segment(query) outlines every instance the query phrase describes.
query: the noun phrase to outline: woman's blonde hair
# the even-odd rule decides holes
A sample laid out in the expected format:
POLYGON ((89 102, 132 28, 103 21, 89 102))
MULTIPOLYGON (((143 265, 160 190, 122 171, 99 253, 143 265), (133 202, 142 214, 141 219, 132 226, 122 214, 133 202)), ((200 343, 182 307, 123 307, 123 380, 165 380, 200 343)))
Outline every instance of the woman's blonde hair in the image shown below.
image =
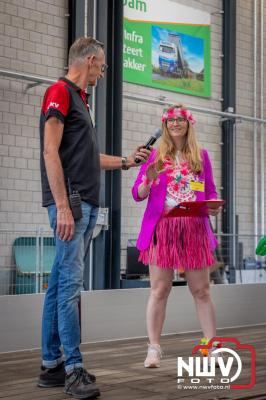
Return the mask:
MULTIPOLYGON (((196 138, 196 136, 193 125, 190 121, 187 121, 188 125, 187 133, 185 137, 184 145, 182 150, 182 154, 189 163, 190 167, 194 173, 198 173, 202 171, 202 165, 201 150, 196 138)), ((176 148, 167 128, 167 119, 162 124, 162 130, 163 132, 159 142, 155 161, 156 163, 156 167, 158 170, 162 169, 165 158, 170 157, 175 163, 176 148)), ((181 104, 177 104, 176 105, 169 107, 169 109, 165 110, 166 114, 170 110, 177 108, 187 109, 181 104)))

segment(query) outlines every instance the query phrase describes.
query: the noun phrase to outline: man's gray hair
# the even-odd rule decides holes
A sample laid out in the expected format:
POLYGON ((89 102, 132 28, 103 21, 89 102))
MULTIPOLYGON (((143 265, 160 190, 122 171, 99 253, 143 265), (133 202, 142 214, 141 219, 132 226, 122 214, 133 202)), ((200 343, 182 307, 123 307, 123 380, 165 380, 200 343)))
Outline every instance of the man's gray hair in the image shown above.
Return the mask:
POLYGON ((84 58, 88 56, 95 55, 101 50, 104 50, 104 44, 101 42, 91 37, 79 37, 71 46, 69 52, 68 63, 69 61, 69 66, 77 62, 82 62, 84 58))

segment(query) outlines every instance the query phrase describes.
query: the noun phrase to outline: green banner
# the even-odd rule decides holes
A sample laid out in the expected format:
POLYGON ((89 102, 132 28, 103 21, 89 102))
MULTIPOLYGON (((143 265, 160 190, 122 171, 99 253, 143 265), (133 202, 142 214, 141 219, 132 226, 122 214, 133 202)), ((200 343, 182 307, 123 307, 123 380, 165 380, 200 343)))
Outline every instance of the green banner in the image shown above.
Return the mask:
MULTIPOLYGON (((167 12, 162 17, 152 9, 149 16, 149 8, 154 7, 154 0, 152 2, 131 2, 124 1, 125 16, 124 21, 123 66, 123 77, 124 81, 165 90, 173 91, 197 96, 210 97, 211 93, 210 37, 210 26, 208 16, 205 24, 206 13, 196 14, 195 9, 189 25, 189 8, 169 1, 162 2, 168 11, 165 3, 170 3, 168 13, 172 12, 173 8, 182 7, 183 21, 174 23, 171 16, 167 22, 167 12), (142 3, 142 8, 138 10, 132 6, 142 3), (151 17, 156 18, 157 22, 150 21, 151 17), (126 17, 131 11, 133 18, 126 17), (199 21, 196 20, 199 15, 199 21), (143 5, 146 4, 146 9, 143 5)), ((174 15, 179 15, 178 10, 174 15)))

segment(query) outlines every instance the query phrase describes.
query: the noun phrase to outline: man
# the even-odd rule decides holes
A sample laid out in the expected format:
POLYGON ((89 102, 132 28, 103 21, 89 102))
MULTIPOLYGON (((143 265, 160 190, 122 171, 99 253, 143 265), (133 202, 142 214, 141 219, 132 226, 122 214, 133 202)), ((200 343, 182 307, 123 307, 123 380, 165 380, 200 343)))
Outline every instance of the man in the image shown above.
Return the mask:
POLYGON ((102 43, 92 38, 78 38, 71 47, 69 53, 69 70, 65 78, 61 78, 47 89, 43 101, 40 123, 41 151, 41 167, 43 206, 47 207, 51 227, 55 232, 56 255, 49 282, 44 304, 42 327, 42 365, 38 385, 42 387, 65 386, 64 392, 78 399, 96 398, 100 393, 95 383, 95 377, 84 369, 80 348, 80 330, 78 305, 83 282, 84 256, 97 218, 99 203, 100 169, 126 169, 135 166, 134 160, 136 156, 144 163, 151 152, 140 147, 128 158, 99 154, 95 130, 91 118, 85 90, 88 86, 96 86, 98 79, 103 77, 106 69, 104 48, 102 43), (65 362, 62 357, 61 346, 63 346, 65 362), (77 202, 71 206, 71 197, 77 202))

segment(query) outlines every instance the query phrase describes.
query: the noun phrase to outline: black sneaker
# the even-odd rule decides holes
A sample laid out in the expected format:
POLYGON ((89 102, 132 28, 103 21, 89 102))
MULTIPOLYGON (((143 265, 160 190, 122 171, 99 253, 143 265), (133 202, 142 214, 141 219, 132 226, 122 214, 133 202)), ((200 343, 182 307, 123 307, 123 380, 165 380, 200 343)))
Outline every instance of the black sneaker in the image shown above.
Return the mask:
POLYGON ((84 368, 79 367, 74 369, 72 373, 66 376, 65 381, 65 387, 64 392, 72 396, 77 399, 94 399, 100 396, 100 392, 95 383, 95 379, 94 375, 89 374, 84 368), (94 381, 93 379, 94 376, 94 381))
POLYGON ((41 366, 41 371, 37 385, 40 387, 46 388, 64 386, 65 384, 65 375, 64 361, 57 366, 58 367, 52 368, 47 368, 43 366, 41 366))

